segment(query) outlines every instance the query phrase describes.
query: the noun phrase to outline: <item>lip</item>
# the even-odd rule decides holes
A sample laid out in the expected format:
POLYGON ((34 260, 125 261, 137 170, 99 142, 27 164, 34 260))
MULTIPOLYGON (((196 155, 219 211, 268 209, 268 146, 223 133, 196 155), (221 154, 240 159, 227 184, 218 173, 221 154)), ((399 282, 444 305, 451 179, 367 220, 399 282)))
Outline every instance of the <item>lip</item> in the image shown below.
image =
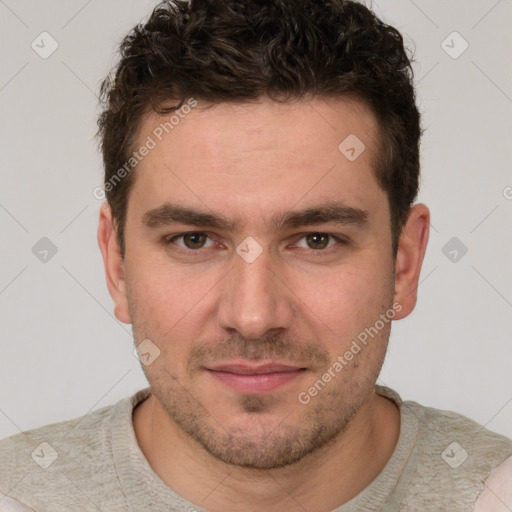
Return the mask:
POLYGON ((251 363, 233 363, 218 364, 212 367, 206 368, 207 372, 217 381, 237 392, 243 394, 264 394, 274 391, 302 375, 306 368, 294 366, 278 362, 269 362, 257 364, 251 363))

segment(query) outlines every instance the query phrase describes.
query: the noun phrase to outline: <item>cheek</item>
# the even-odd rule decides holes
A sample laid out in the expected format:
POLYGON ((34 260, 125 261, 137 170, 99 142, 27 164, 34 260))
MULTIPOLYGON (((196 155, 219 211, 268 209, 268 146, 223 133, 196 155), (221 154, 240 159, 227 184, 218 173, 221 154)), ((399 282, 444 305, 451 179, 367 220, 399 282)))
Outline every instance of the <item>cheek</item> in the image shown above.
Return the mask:
POLYGON ((128 299, 134 335, 138 343, 147 338, 154 342, 160 350, 163 357, 158 359, 158 364, 166 361, 167 367, 177 370, 182 367, 195 340, 202 339, 212 296, 212 291, 222 275, 210 270, 199 271, 196 266, 178 268, 163 259, 140 254, 138 258, 132 258, 130 264, 126 268, 128 299))
POLYGON ((132 258, 126 268, 126 277, 129 307, 133 322, 133 328, 137 341, 145 338, 160 340, 159 346, 168 336, 172 336, 173 330, 177 328, 191 306, 194 298, 193 287, 190 286, 190 281, 182 277, 179 272, 172 271, 153 259, 142 257, 132 258))
POLYGON ((304 314, 318 324, 320 328, 330 333, 332 338, 335 332, 337 339, 345 340, 358 334, 362 330, 374 324, 381 312, 386 310, 392 297, 391 275, 385 273, 382 267, 382 263, 375 260, 365 264, 341 266, 328 274, 306 277, 302 275, 296 278, 297 288, 302 291, 297 295, 302 298, 304 314))
POLYGON ((137 313, 144 318, 150 318, 161 326, 159 330, 169 329, 196 304, 207 287, 207 283, 203 282, 199 276, 177 268, 153 254, 135 254, 127 268, 127 273, 126 277, 134 300, 132 302, 137 309, 137 313))

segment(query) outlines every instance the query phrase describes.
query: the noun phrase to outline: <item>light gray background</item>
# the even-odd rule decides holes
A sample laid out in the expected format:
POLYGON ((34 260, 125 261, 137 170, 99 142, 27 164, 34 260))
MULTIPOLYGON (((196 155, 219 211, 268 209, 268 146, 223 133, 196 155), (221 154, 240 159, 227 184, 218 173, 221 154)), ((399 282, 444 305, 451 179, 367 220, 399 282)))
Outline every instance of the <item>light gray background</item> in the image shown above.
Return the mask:
MULTIPOLYGON (((115 321, 95 237, 100 202, 91 193, 101 182, 101 163, 95 140, 98 84, 115 60, 115 46, 130 27, 151 11, 154 0, 72 0, 52 1, 0 0, 0 156, 0 304, 1 324, 0 381, 0 438, 45 424, 77 417, 133 393, 147 384, 134 354, 130 327, 115 321), (44 60, 30 46, 46 30, 58 43, 58 50, 44 60), (33 245, 46 236, 57 246, 58 253, 44 264, 32 252, 33 245)), ((394 324, 388 355, 379 382, 397 389, 403 398, 464 414, 498 432, 512 437, 512 269, 512 185, 510 144, 512 119, 512 0, 379 0, 373 3, 376 12, 403 32, 410 47, 416 46, 416 80, 425 133, 422 146, 422 187, 419 199, 432 209, 432 231, 421 278, 418 306, 411 316, 394 324), (441 250, 455 236, 469 249, 456 263, 450 260, 441 250), (448 36, 456 30, 470 46, 455 60, 441 47, 444 39, 452 54, 462 49, 460 36, 448 36)))

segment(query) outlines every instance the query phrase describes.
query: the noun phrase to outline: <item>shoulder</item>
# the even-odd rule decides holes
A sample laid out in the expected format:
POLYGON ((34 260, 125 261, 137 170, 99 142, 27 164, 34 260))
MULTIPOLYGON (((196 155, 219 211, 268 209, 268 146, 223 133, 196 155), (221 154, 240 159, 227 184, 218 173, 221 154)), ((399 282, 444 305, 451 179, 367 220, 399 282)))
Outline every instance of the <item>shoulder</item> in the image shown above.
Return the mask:
MULTIPOLYGON (((20 433, 0 441, 0 493, 36 509, 45 507, 56 497, 62 501, 71 501, 78 490, 75 482, 79 481, 82 488, 89 486, 94 489, 103 484, 102 478, 108 475, 115 477, 115 470, 112 449, 113 425, 129 425, 134 396, 119 401, 115 405, 107 406, 71 420, 52 424, 20 433)), ((0 503, 0 512, 14 510, 31 510, 9 502, 4 498, 0 503)))
POLYGON ((417 437, 413 460, 408 469, 410 478, 407 493, 410 499, 437 506, 441 504, 451 510, 472 510, 477 499, 483 490, 486 481, 496 468, 512 455, 512 440, 489 430, 472 419, 458 413, 423 406, 415 402, 408 401, 401 404, 403 413, 413 417, 417 424, 417 437))
POLYGON ((62 459, 72 455, 71 451, 80 445, 89 445, 94 440, 94 436, 100 431, 111 414, 112 405, 71 420, 47 425, 17 434, 0 441, 0 492, 4 492, 7 487, 28 472, 49 469, 57 460, 62 463, 62 459))
POLYGON ((461 414, 451 411, 438 409, 424 406, 412 401, 406 401, 401 405, 418 419, 419 427, 426 442, 431 446, 442 450, 442 459, 451 467, 464 464, 467 459, 468 463, 482 461, 487 457, 495 458, 501 462, 505 459, 507 455, 512 455, 512 440, 504 436, 489 430, 477 422, 461 414), (450 460, 457 456, 457 460, 450 460))
POLYGON ((58 447, 69 447, 79 443, 93 441, 95 433, 103 428, 112 414, 113 406, 108 406, 74 419, 48 425, 18 433, 10 437, 0 440, 0 481, 3 481, 12 469, 17 466, 26 467, 49 467, 59 457, 58 447))

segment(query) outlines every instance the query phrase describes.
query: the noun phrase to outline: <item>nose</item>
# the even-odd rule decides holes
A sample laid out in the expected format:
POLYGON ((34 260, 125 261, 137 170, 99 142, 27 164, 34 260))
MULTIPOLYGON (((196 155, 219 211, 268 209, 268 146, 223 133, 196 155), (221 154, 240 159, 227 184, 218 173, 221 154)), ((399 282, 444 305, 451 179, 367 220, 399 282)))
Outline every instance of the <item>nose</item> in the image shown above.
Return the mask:
POLYGON ((261 339, 269 330, 290 328, 295 310, 294 301, 294 296, 286 282, 284 277, 279 276, 277 265, 273 264, 269 255, 264 252, 254 261, 250 264, 236 254, 234 261, 234 267, 227 275, 223 283, 218 310, 218 322, 222 328, 229 331, 236 330, 246 339, 261 339))

